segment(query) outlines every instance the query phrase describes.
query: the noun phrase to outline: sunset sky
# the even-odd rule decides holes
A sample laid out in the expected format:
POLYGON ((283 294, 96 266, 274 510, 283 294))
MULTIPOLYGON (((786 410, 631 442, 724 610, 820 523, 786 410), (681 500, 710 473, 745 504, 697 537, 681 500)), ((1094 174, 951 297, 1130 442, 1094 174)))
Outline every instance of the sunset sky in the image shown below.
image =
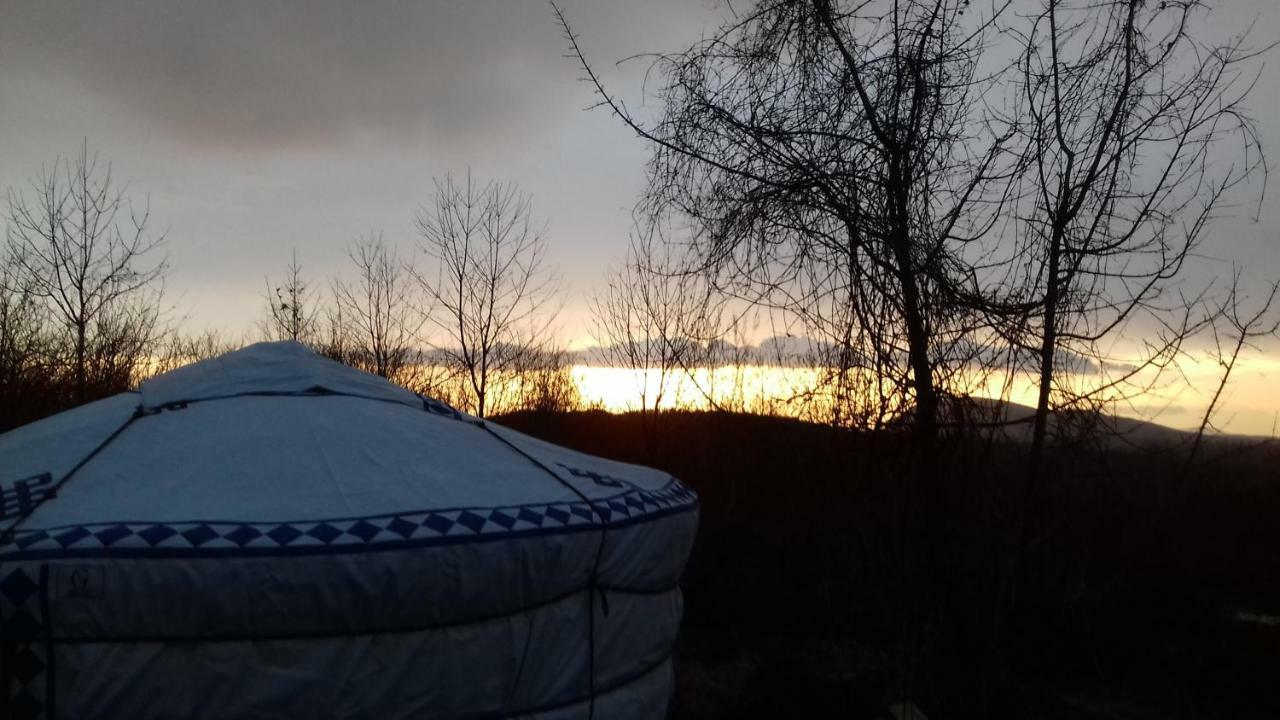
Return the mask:
MULTIPOLYGON (((279 275, 295 249, 306 274, 318 281, 344 271, 344 245, 360 234, 380 231, 404 253, 414 252, 413 213, 432 193, 432 178, 450 171, 515 182, 533 196, 534 214, 548 222, 552 260, 566 283, 563 337, 574 346, 586 344, 590 327, 585 299, 625 248, 631 209, 644 182, 645 145, 604 111, 584 111, 592 102, 548 5, 541 2, 101 2, 70 3, 0 0, 0 187, 20 187, 59 155, 73 153, 85 137, 139 198, 149 194, 155 227, 168 229, 169 295, 191 327, 246 333, 259 321, 266 275, 279 275)), ((641 53, 679 50, 716 26, 731 6, 706 0, 566 0, 561 4, 607 83, 644 115, 646 59, 614 62, 641 53)), ((1189 284, 1200 284, 1237 263, 1253 282, 1280 276, 1280 195, 1273 182, 1256 224, 1253 203, 1232 210, 1215 228, 1189 284)), ((1246 365, 1226 413, 1235 432, 1268 432, 1280 405, 1280 351, 1273 344, 1246 365)), ((1254 27, 1257 44, 1273 41, 1280 26, 1280 4, 1272 0, 1229 0, 1213 11, 1211 33, 1225 33, 1254 27)), ((1273 50, 1251 102, 1274 168, 1280 159, 1280 54, 1273 50)), ((1181 394, 1164 404, 1178 409, 1158 420, 1181 426, 1195 405, 1181 394)), ((1212 367, 1191 372, 1196 388, 1212 383, 1212 367)))

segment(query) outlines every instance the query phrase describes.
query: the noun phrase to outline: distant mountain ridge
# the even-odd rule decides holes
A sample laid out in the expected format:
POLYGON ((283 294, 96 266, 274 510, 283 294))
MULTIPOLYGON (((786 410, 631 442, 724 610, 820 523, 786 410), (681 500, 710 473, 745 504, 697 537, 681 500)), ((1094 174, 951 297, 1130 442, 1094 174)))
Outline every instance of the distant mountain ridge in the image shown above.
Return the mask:
MULTIPOLYGON (((1048 422, 1048 432, 1051 437, 1061 437, 1065 432, 1092 439, 1103 439, 1115 445, 1141 447, 1180 446, 1194 442, 1196 431, 1173 428, 1146 420, 1080 410, 1050 411, 1048 422)), ((942 423, 953 427, 965 422, 998 427, 1008 440, 1016 442, 1029 442, 1033 431, 1034 408, 1016 403, 985 398, 969 398, 964 401, 973 410, 967 418, 957 417, 957 403, 947 404, 942 423)), ((1230 434, 1205 431, 1204 442, 1229 442, 1274 441, 1279 439, 1265 436, 1230 434)))

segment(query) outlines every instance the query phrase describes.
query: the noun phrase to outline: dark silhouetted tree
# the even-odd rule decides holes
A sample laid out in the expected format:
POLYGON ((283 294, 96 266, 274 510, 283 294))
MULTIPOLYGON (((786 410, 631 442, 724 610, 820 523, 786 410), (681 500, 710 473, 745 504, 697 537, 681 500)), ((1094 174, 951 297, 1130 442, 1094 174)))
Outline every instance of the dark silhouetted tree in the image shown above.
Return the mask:
POLYGON ((47 310, 57 330, 52 337, 61 354, 60 363, 71 380, 71 402, 77 404, 127 389, 159 336, 161 281, 167 268, 164 259, 154 257, 164 238, 148 231, 149 206, 135 207, 114 180, 110 166, 100 166, 97 156, 89 153, 86 142, 74 160, 59 160, 31 184, 30 194, 10 191, 6 262, 14 266, 27 293, 47 310))
POLYGON ((679 266, 669 244, 656 237, 656 229, 651 226, 632 238, 624 264, 609 274, 605 289, 594 297, 591 304, 595 328, 595 337, 602 360, 611 366, 629 369, 636 375, 641 413, 659 412, 670 385, 678 374, 693 360, 695 323, 702 314, 706 296, 698 286, 696 277, 679 266))
POLYGON ((262 330, 270 339, 289 340, 306 344, 313 343, 317 330, 317 301, 309 285, 304 279, 294 250, 284 278, 273 287, 271 282, 267 281, 267 290, 263 297, 267 307, 267 317, 262 324, 262 330))
POLYGON ((422 248, 432 264, 417 277, 432 304, 431 322, 445 335, 438 352, 457 371, 470 390, 473 411, 483 418, 488 410, 494 384, 528 363, 530 354, 545 349, 547 334, 554 315, 549 308, 557 282, 545 267, 547 246, 544 226, 534 224, 530 199, 511 184, 497 183, 477 184, 469 173, 461 184, 449 176, 437 182, 434 203, 419 210, 417 222, 422 248))
POLYGON ((53 370, 49 365, 49 339, 46 331, 47 311, 32 292, 30 278, 24 276, 11 261, 0 263, 0 432, 30 422, 51 411, 50 397, 55 396, 53 370))
POLYGON ((1025 157, 1015 183, 1017 228, 1003 242, 1013 253, 1007 276, 988 290, 1007 293, 999 303, 1012 319, 1004 327, 1012 345, 1023 350, 1038 388, 1028 469, 1029 483, 1039 482, 1051 410, 1096 402, 1101 393, 1123 392, 1123 385, 1171 363, 1187 337, 1224 316, 1201 304, 1208 295, 1184 296, 1183 274, 1233 188, 1264 167, 1255 127, 1242 108, 1257 76, 1246 74, 1252 57, 1241 37, 1216 47, 1204 44, 1194 32, 1208 19, 1199 0, 1077 2, 1069 0, 1045 0, 1024 33, 1016 85, 1016 116, 1010 119, 1025 157), (1121 332, 1138 326, 1143 340, 1118 377, 1103 377, 1080 390, 1070 387, 1082 359, 1100 369, 1108 367, 1106 347, 1121 332))
POLYGON ((339 337, 331 342, 339 359, 388 379, 396 380, 417 361, 417 334, 423 323, 421 308, 415 296, 412 269, 401 260, 394 248, 389 248, 380 235, 371 235, 356 240, 348 247, 348 255, 355 269, 355 279, 350 281, 340 280, 334 282, 335 310, 333 330, 339 337))
POLYGON ((999 214, 1007 133, 997 133, 979 110, 994 77, 978 73, 979 59, 992 18, 968 17, 964 0, 841 3, 824 0, 760 2, 687 51, 661 56, 656 67, 662 77, 663 110, 656 123, 644 124, 603 87, 561 13, 560 20, 584 72, 606 106, 653 146, 648 188, 640 209, 655 216, 675 215, 689 227, 694 263, 727 295, 797 317, 807 330, 843 347, 847 371, 876 374, 874 384, 896 397, 888 403, 911 410, 919 441, 929 446, 937 434, 940 382, 953 374, 937 368, 953 361, 954 346, 967 336, 971 325, 953 289, 970 279, 956 249, 988 231, 999 214))

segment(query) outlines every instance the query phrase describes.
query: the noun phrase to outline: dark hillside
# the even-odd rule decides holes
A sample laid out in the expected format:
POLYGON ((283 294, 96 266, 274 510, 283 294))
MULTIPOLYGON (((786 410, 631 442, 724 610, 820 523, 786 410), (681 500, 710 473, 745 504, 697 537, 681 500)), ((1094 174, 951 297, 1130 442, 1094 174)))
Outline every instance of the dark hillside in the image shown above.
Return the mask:
POLYGON ((916 528, 899 491, 907 444, 891 436, 861 436, 789 420, 742 415, 682 412, 663 415, 656 425, 641 416, 585 413, 519 414, 498 419, 511 427, 583 451, 666 469, 698 489, 703 505, 701 530, 686 577, 686 617, 679 655, 675 718, 804 717, 880 717, 892 703, 909 699, 931 718, 1000 717, 1084 718, 1280 717, 1280 623, 1280 447, 1217 443, 1203 456, 1211 461, 1185 473, 1178 448, 1058 451, 1045 478, 1052 505, 1022 573, 1013 572, 1022 447, 951 439, 941 451, 945 476, 936 478, 947 516, 937 566, 925 577, 903 563, 916 528))

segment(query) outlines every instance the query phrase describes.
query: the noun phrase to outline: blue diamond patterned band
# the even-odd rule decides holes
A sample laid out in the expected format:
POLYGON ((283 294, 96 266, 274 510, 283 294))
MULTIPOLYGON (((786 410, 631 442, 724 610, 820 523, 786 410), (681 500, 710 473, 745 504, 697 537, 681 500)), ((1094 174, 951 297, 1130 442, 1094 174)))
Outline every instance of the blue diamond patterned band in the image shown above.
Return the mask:
POLYGON ((586 502, 579 501, 496 507, 417 511, 371 517, 279 522, 113 522, 17 531, 12 545, 0 553, 0 560, 68 557, 135 556, 273 555, 360 551, 375 548, 393 548, 494 540, 521 536, 581 531, 632 524, 697 508, 697 495, 673 478, 665 488, 650 491, 634 488, 613 497, 586 502))

